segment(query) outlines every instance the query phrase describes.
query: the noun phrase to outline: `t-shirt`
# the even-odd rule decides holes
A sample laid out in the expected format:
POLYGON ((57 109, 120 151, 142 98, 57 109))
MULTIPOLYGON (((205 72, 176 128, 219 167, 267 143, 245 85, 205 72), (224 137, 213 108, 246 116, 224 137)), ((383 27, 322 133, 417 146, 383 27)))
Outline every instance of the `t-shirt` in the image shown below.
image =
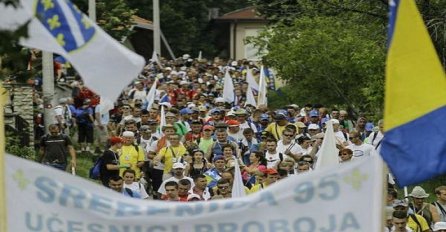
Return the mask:
POLYGON ((130 189, 135 193, 139 194, 141 199, 147 199, 149 196, 146 191, 144 187, 141 183, 137 182, 134 182, 128 185, 124 183, 124 188, 128 188, 130 189))
POLYGON ((287 124, 283 126, 279 126, 276 122, 269 124, 265 130, 265 131, 269 132, 274 136, 276 140, 280 140, 283 132, 284 131, 287 124))
POLYGON ((119 163, 119 155, 110 150, 106 150, 103 154, 103 158, 102 156, 103 161, 102 164, 100 168, 100 177, 103 183, 107 184, 109 179, 112 175, 113 176, 119 175, 119 170, 107 170, 106 165, 109 164, 118 165, 119 163))
POLYGON ((352 159, 363 158, 371 155, 374 154, 374 148, 372 145, 364 143, 362 143, 362 144, 358 146, 359 145, 352 144, 346 147, 353 151, 353 155, 352 159))
POLYGON ((206 139, 202 137, 200 138, 199 149, 201 150, 205 152, 205 153, 209 151, 209 149, 212 145, 214 141, 212 137, 208 139, 206 139))
POLYGON ((169 146, 170 147, 165 147, 159 151, 159 155, 161 156, 161 162, 164 163, 164 174, 168 174, 172 169, 173 163, 177 162, 181 161, 180 160, 187 152, 186 148, 182 145, 181 145, 177 147, 169 146))
POLYGON ((274 154, 272 154, 267 151, 265 155, 265 157, 267 161, 267 168, 276 168, 278 164, 281 160, 280 161, 280 156, 279 152, 277 152, 274 154))
MULTIPOLYGON (((141 171, 139 167, 137 167, 137 163, 139 162, 143 162, 145 160, 144 155, 144 150, 140 146, 137 152, 135 145, 123 145, 121 149, 121 154, 119 158, 120 164, 130 164, 130 168, 136 172, 136 179, 140 179, 141 171)), ((122 176, 124 171, 127 168, 121 168, 120 171, 120 176, 122 176)))
POLYGON ((385 136, 379 131, 377 132, 373 132, 366 138, 365 143, 369 144, 375 147, 378 145, 383 138, 385 136), (376 138, 375 139, 373 139, 374 137, 376 138), (376 135, 376 137, 375 137, 375 133, 376 135))
POLYGON ((44 155, 43 162, 65 164, 67 163, 68 147, 72 145, 72 143, 69 137, 65 135, 61 134, 53 136, 48 134, 42 137, 40 142, 40 146, 44 148, 44 155))
POLYGON ((283 140, 279 140, 277 144, 277 146, 276 151, 285 155, 288 148, 292 154, 296 154, 301 153, 301 148, 297 143, 293 142, 290 143, 286 145, 283 144, 283 140))

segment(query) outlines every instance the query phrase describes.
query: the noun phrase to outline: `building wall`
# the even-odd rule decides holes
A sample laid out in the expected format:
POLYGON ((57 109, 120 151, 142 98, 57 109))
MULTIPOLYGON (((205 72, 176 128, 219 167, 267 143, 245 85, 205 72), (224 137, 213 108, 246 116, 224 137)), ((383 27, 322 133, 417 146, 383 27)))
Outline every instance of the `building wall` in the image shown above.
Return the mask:
POLYGON ((259 22, 251 23, 240 22, 238 23, 231 23, 231 31, 230 35, 231 47, 231 57, 238 60, 242 59, 259 60, 259 57, 255 56, 256 51, 252 45, 245 45, 245 39, 249 36, 257 36, 262 29, 263 31, 263 27, 267 24, 259 22), (236 35, 235 38, 235 44, 234 41, 234 30, 236 35), (235 53, 234 50, 234 43, 235 45, 235 53), (235 26, 235 31, 234 29, 235 26))

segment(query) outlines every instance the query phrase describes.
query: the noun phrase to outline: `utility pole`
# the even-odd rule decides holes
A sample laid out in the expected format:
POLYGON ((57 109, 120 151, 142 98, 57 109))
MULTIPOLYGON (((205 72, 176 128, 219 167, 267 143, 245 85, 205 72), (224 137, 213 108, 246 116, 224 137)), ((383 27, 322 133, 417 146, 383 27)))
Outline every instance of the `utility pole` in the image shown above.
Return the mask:
POLYGON ((52 123, 54 123, 54 119, 52 111, 53 108, 56 104, 56 99, 54 99, 55 92, 54 79, 54 74, 53 53, 49 52, 42 51, 42 67, 43 81, 42 86, 44 106, 44 117, 45 131, 48 131, 48 126, 52 123))
POLYGON ((88 0, 88 14, 90 19, 94 22, 96 22, 96 0, 88 0))
POLYGON ((160 29, 160 25, 159 6, 159 0, 153 0, 153 34, 154 50, 160 57, 161 55, 161 48, 160 29))

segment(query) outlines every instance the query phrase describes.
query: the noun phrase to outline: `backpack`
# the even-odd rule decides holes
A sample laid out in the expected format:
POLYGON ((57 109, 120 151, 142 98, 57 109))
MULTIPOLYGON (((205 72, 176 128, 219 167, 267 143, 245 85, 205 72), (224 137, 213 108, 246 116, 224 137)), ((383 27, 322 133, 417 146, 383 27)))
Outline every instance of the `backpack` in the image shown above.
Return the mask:
POLYGON ((76 122, 80 125, 87 125, 91 123, 89 116, 88 109, 89 108, 84 108, 86 109, 79 109, 76 115, 76 122))
POLYGON ((100 174, 103 161, 103 156, 100 156, 96 161, 92 168, 90 168, 89 173, 89 178, 96 180, 98 180, 100 178, 100 174))

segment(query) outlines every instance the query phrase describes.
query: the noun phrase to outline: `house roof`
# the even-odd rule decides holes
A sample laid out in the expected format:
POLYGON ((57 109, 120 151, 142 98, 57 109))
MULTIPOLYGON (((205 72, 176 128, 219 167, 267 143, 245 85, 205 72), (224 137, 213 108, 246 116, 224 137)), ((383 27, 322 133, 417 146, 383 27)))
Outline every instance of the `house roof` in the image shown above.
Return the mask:
POLYGON ((132 19, 135 23, 148 24, 152 24, 152 21, 145 19, 135 15, 132 15, 132 19))
POLYGON ((263 16, 259 16, 254 6, 250 6, 252 7, 248 7, 236 10, 225 14, 217 18, 216 19, 216 20, 221 21, 266 21, 266 20, 263 16))

